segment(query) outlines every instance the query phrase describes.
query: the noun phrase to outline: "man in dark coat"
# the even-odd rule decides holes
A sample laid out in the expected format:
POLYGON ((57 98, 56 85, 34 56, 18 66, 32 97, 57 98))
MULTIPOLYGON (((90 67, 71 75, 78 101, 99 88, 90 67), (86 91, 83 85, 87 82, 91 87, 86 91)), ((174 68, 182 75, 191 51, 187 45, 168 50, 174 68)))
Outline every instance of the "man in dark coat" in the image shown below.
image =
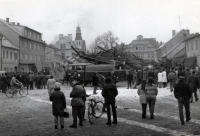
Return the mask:
POLYGON ((178 74, 178 78, 181 76, 185 77, 185 71, 181 68, 180 67, 178 74))
POLYGON ((190 114, 190 105, 191 91, 189 85, 183 81, 185 80, 183 76, 180 76, 179 79, 180 79, 179 83, 175 85, 174 91, 174 95, 175 97, 178 101, 179 114, 180 120, 182 125, 184 125, 184 119, 183 110, 183 106, 185 107, 186 115, 186 122, 187 122, 191 119, 190 114))
POLYGON ((102 96, 104 97, 105 102, 105 106, 107 110, 107 114, 108 122, 105 124, 110 125, 111 125, 111 115, 110 106, 112 107, 113 119, 113 123, 116 124, 117 124, 117 116, 115 102, 115 98, 118 94, 118 91, 116 87, 112 82, 111 84, 111 80, 110 78, 106 78, 106 83, 103 88, 102 92, 102 96))
MULTIPOLYGON (((188 83, 192 92, 192 95, 194 92, 195 100, 198 101, 197 88, 199 89, 199 83, 198 78, 195 74, 195 71, 192 71, 192 76, 191 74, 188 78, 188 83)), ((190 101, 192 104, 193 100, 193 94, 190 101)))
POLYGON ((129 89, 129 86, 131 90, 132 86, 133 74, 132 75, 131 71, 129 71, 126 78, 127 78, 127 89, 129 89))
POLYGON ((0 84, 2 91, 2 93, 5 93, 7 90, 7 84, 8 84, 6 76, 3 74, 2 75, 0 78, 0 84))
POLYGON ((93 94, 97 94, 97 92, 96 91, 99 84, 99 82, 98 78, 97 73, 94 73, 93 80, 92 78, 93 84, 93 88, 94 86, 93 90, 93 94))
POLYGON ((82 85, 75 80, 72 81, 73 87, 72 92, 70 94, 70 98, 72 98, 71 102, 72 110, 73 120, 73 124, 69 126, 71 127, 69 128, 77 128, 77 115, 79 119, 79 126, 83 126, 83 121, 82 116, 83 118, 82 114, 84 107, 84 102, 82 98, 80 97, 82 97, 84 93, 84 89, 82 85))
POLYGON ((170 83, 170 91, 173 92, 173 89, 175 85, 176 75, 175 70, 174 72, 174 68, 171 68, 171 70, 168 74, 168 80, 170 83))
POLYGON ((54 116, 55 129, 57 129, 58 123, 58 117, 60 117, 60 122, 61 128, 64 128, 64 110, 66 107, 66 101, 64 93, 60 91, 60 83, 58 82, 56 82, 54 86, 54 90, 51 94, 50 97, 50 101, 52 101, 52 113, 54 116))
POLYGON ((143 72, 140 68, 137 73, 137 81, 138 79, 137 83, 138 81, 137 85, 141 84, 141 82, 143 78, 143 72))

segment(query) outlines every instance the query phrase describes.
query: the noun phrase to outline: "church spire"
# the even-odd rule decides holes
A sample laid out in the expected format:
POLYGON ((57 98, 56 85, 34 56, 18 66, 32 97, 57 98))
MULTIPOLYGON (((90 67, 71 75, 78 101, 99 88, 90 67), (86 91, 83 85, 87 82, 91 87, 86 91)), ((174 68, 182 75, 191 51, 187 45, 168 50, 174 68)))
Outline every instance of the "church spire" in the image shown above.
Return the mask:
POLYGON ((78 25, 76 29, 76 35, 75 40, 82 40, 81 32, 81 28, 79 26, 79 22, 78 25))

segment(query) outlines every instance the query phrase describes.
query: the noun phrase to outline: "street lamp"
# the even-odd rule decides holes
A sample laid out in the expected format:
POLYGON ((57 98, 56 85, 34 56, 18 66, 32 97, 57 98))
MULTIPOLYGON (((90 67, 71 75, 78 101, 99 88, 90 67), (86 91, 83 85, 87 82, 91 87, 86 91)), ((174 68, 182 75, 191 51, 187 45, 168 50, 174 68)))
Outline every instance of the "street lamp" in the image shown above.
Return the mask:
POLYGON ((1 65, 1 72, 2 70, 2 44, 3 36, 0 32, 0 51, 1 55, 0 56, 0 60, 1 62, 0 61, 1 65))

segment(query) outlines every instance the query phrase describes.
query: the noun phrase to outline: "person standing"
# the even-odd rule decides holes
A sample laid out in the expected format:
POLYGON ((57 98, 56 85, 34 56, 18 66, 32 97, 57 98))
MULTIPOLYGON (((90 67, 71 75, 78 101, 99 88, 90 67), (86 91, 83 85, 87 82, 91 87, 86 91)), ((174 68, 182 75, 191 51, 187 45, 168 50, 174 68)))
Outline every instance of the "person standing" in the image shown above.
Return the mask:
POLYGON ((161 70, 159 70, 157 77, 158 75, 158 87, 161 88, 163 87, 163 75, 161 70))
POLYGON ((194 92, 195 100, 198 101, 199 97, 198 99, 197 91, 197 87, 199 90, 199 83, 198 78, 195 74, 195 71, 192 71, 192 76, 191 74, 188 78, 188 83, 190 87, 191 92, 192 94, 190 102, 192 103, 193 101, 193 94, 194 92))
POLYGON ((167 74, 165 69, 163 69, 162 74, 163 78, 162 76, 163 80, 163 87, 165 88, 167 85, 167 74))
POLYGON ((138 91, 137 92, 139 96, 140 102, 142 106, 142 118, 146 118, 146 114, 147 104, 146 95, 145 88, 146 84, 146 80, 142 80, 142 84, 138 87, 138 91))
POLYGON ((104 79, 105 81, 105 77, 101 74, 103 73, 100 72, 98 77, 100 89, 102 90, 103 86, 104 86, 104 82, 105 82, 104 79))
POLYGON ((146 89, 146 93, 148 96, 147 101, 149 105, 150 115, 150 119, 154 119, 154 110, 156 99, 157 93, 158 95, 158 90, 156 85, 154 83, 156 82, 152 79, 154 78, 149 78, 145 89, 146 89))
POLYGON ((34 78, 33 73, 30 73, 29 77, 30 85, 30 90, 33 90, 33 82, 34 78))
POLYGON ((60 83, 58 82, 57 81, 54 85, 54 92, 52 92, 49 99, 50 99, 51 102, 52 100, 52 114, 54 115, 54 119, 55 129, 57 129, 58 125, 58 116, 60 119, 60 124, 61 128, 64 128, 64 110, 66 107, 66 101, 64 93, 61 91, 60 90, 60 83))
MULTIPOLYGON (((191 74, 188 67, 187 69, 186 67, 185 76, 185 82, 188 83, 188 79, 191 74)), ((200 77, 200 72, 199 75, 196 75, 200 77)))
POLYGON ((148 69, 149 68, 143 70, 143 80, 146 80, 147 82, 148 76, 148 69))
POLYGON ((136 89, 137 77, 136 73, 137 72, 133 71, 133 81, 132 79, 133 85, 133 89, 136 89))
POLYGON ((72 112, 73 120, 73 124, 69 126, 71 127, 69 128, 77 128, 77 115, 79 119, 79 126, 83 126, 83 117, 82 115, 84 107, 84 102, 82 98, 81 98, 84 94, 84 89, 82 85, 80 84, 82 83, 80 83, 75 80, 72 81, 73 87, 73 88, 70 94, 70 98, 72 98, 71 100, 72 112))
POLYGON ((52 77, 54 76, 50 76, 50 79, 48 79, 47 84, 48 91, 49 95, 50 96, 54 89, 54 85, 56 82, 56 80, 52 77))
POLYGON ((8 85, 7 79, 5 75, 6 74, 2 74, 2 76, 0 78, 0 84, 2 91, 2 93, 6 93, 7 89, 7 83, 8 85))
POLYGON ((129 71, 126 78, 127 80, 127 88, 128 90, 130 86, 130 90, 132 88, 132 84, 133 76, 131 72, 132 71, 129 71))
POLYGON ((99 82, 98 78, 97 73, 94 73, 93 80, 92 79, 93 83, 93 94, 97 94, 97 92, 96 92, 99 82))
POLYGON ((138 80, 137 84, 138 86, 141 82, 143 78, 143 72, 140 68, 137 73, 137 80, 138 80))
POLYGON ((150 79, 150 77, 154 79, 155 82, 155 75, 153 70, 151 69, 149 69, 148 76, 147 80, 149 77, 150 79))
POLYGON ((175 85, 176 75, 175 70, 174 72, 174 68, 171 68, 171 70, 168 75, 168 79, 170 83, 170 91, 173 92, 173 89, 175 85))
POLYGON ((175 85, 174 90, 174 95, 175 97, 178 101, 179 115, 181 123, 181 125, 184 125, 184 119, 183 110, 183 106, 185 107, 186 115, 186 122, 187 122, 191 119, 190 114, 190 104, 191 92, 190 88, 188 84, 184 82, 185 78, 182 76, 180 76, 179 79, 180 79, 178 84, 175 85))
POLYGON ((115 98, 118 94, 118 91, 116 86, 114 85, 116 84, 113 84, 110 78, 106 78, 106 83, 103 88, 102 93, 103 98, 104 96, 104 100, 105 106, 107 110, 107 114, 108 122, 105 124, 110 125, 111 125, 111 115, 110 106, 112 107, 113 118, 113 122, 112 122, 113 124, 117 124, 117 115, 115 103, 115 98))

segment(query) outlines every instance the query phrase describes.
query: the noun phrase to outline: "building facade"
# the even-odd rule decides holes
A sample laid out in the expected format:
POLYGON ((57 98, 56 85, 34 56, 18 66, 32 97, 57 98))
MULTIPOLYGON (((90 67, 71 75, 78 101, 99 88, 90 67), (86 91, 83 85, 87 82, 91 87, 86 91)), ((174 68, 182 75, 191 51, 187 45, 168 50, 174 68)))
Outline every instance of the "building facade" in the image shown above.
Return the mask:
POLYGON ((142 35, 138 35, 136 40, 133 40, 130 44, 125 46, 126 50, 127 51, 132 52, 136 54, 141 58, 145 60, 156 60, 156 52, 155 52, 158 47, 159 47, 159 43, 157 42, 155 38, 143 38, 143 36, 142 35))
POLYGON ((72 34, 68 34, 68 36, 64 36, 63 34, 59 34, 59 38, 57 42, 56 41, 55 45, 59 50, 60 48, 61 55, 63 60, 67 59, 65 58, 73 57, 73 54, 77 53, 71 48, 71 46, 75 48, 77 51, 81 51, 86 52, 86 47, 85 40, 83 40, 81 34, 81 30, 79 26, 78 25, 76 32, 76 36, 74 42, 73 40, 73 36, 72 34))
POLYGON ((176 48, 176 51, 173 53, 172 51, 173 56, 175 52, 179 52, 178 48, 179 49, 181 50, 183 45, 185 44, 182 44, 184 41, 190 34, 189 30, 184 30, 184 29, 182 30, 177 33, 176 33, 174 29, 172 32, 172 38, 162 45, 156 50, 157 54, 156 52, 158 60, 162 61, 166 61, 165 60, 170 58, 167 57, 170 57, 169 54, 172 50, 172 49, 176 48))
POLYGON ((43 64, 45 60, 45 48, 46 44, 45 43, 42 39, 42 35, 41 33, 30 28, 22 25, 20 25, 20 23, 15 24, 14 22, 9 22, 9 18, 7 18, 6 21, 2 19, 0 19, 0 33, 7 39, 15 46, 18 48, 19 48, 19 63, 17 69, 18 72, 29 72, 31 71, 35 73, 36 72, 38 72, 42 70, 43 64))
POLYGON ((186 54, 187 58, 185 62, 185 66, 193 67, 198 65, 199 67, 200 65, 200 34, 198 33, 194 34, 191 34, 185 41, 186 50, 186 54))
POLYGON ((2 47, 1 45, 2 49, 2 59, 0 60, 2 65, 1 67, 1 71, 12 72, 17 72, 17 68, 19 63, 19 48, 15 46, 9 41, 4 37, 2 39, 2 47))

